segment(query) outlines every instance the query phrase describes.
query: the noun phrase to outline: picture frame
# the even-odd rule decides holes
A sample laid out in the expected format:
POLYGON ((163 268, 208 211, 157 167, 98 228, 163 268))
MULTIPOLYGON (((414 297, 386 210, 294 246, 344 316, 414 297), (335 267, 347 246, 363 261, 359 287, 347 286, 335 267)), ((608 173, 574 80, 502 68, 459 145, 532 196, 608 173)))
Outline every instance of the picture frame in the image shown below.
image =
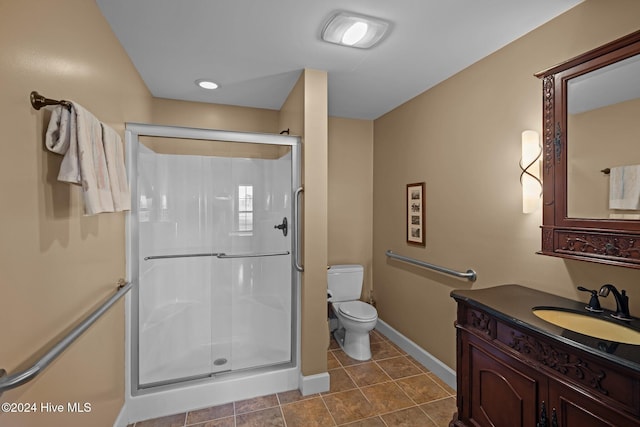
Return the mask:
POLYGON ((425 211, 424 207, 425 191, 425 182, 407 184, 406 189, 406 240, 408 244, 425 246, 425 211))

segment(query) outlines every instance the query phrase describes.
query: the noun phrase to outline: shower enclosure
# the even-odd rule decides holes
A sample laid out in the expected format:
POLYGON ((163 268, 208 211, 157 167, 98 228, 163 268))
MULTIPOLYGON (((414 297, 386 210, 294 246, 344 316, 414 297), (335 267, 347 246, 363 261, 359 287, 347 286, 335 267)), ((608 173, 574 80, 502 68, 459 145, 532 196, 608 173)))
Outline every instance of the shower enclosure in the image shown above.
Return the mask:
POLYGON ((132 202, 128 231, 128 268, 131 279, 140 282, 130 301, 130 357, 131 395, 143 394, 229 379, 248 378, 259 373, 290 369, 296 365, 299 264, 295 257, 298 249, 297 212, 300 179, 299 138, 282 135, 258 134, 136 124, 127 124, 127 135, 132 202))

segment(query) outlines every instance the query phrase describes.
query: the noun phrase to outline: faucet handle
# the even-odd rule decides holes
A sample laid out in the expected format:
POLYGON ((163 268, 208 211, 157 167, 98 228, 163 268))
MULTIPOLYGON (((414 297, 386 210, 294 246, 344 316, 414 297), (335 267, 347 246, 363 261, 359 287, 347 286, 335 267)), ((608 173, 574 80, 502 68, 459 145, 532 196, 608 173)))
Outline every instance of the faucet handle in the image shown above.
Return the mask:
POLYGON ((599 302, 598 295, 598 291, 585 288, 582 286, 578 286, 577 289, 584 292, 590 292, 591 296, 590 300, 587 306, 584 306, 586 310, 599 313, 604 312, 599 302))

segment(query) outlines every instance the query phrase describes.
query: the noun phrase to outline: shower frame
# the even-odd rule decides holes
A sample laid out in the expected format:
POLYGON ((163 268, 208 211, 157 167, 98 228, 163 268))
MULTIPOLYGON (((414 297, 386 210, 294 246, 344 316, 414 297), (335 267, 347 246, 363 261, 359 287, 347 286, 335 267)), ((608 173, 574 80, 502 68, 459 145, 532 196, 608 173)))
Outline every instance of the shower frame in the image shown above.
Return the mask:
POLYGON ((127 147, 127 165, 131 190, 132 208, 126 219, 127 273, 130 281, 138 281, 139 273, 138 258, 139 250, 138 243, 138 207, 136 202, 138 198, 137 177, 139 137, 150 137, 171 138, 287 146, 291 149, 291 190, 290 197, 292 209, 291 218, 291 247, 292 251, 291 264, 291 359, 289 363, 284 363, 273 366, 250 368, 239 371, 212 373, 203 378, 192 379, 147 387, 141 387, 139 380, 139 323, 138 315, 140 294, 137 285, 127 299, 127 368, 127 388, 131 397, 165 391, 172 392, 177 388, 193 383, 197 385, 220 378, 231 378, 274 371, 295 368, 299 373, 299 334, 300 304, 298 291, 301 278, 300 252, 299 199, 301 191, 301 142, 299 137, 285 135, 157 125, 137 123, 126 123, 125 140, 127 147))

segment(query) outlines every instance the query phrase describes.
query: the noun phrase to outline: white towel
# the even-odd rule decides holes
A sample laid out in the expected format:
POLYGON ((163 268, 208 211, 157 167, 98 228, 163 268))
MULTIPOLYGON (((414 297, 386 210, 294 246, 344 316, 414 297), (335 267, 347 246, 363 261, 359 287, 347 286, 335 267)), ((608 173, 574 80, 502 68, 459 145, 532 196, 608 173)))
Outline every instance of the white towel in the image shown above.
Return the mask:
POLYGON ((61 106, 57 106, 53 108, 45 138, 45 144, 48 149, 55 153, 64 155, 69 150, 70 136, 69 132, 70 110, 61 106))
POLYGON ((120 137, 116 131, 102 122, 102 135, 108 172, 111 188, 114 210, 119 211, 130 210, 131 198, 126 173, 122 144, 120 137))
POLYGON ((609 209, 636 210, 640 210, 640 165, 630 165, 610 168, 610 174, 609 179, 610 183, 609 196, 609 209))
POLYGON ((103 136, 103 129, 108 128, 102 124, 90 113, 77 103, 73 102, 70 111, 61 105, 54 108, 46 134, 45 143, 48 149, 56 153, 64 155, 57 180, 82 186, 85 211, 86 216, 104 212, 115 212, 117 204, 119 210, 127 210, 130 202, 125 203, 122 199, 130 197, 127 187, 121 144, 119 137, 115 140, 111 132, 118 136, 112 129, 106 132, 109 140, 106 145, 110 157, 109 162, 113 171, 113 179, 110 175, 103 136), (112 179, 117 185, 115 195, 112 191, 112 179), (119 201, 114 203, 114 197, 119 201))

